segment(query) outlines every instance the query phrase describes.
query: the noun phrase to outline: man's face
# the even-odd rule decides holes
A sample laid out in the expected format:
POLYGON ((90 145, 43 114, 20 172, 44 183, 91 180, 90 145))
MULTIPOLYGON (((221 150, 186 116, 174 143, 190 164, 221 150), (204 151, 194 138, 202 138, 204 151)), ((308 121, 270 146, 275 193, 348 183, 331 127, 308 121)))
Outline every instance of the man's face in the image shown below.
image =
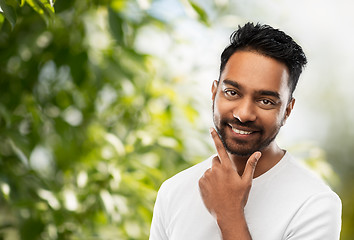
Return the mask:
POLYGON ((215 126, 223 142, 226 149, 229 153, 247 157, 257 150, 264 151, 270 148, 275 144, 274 140, 280 129, 291 112, 294 102, 293 98, 289 103, 290 93, 288 85, 289 75, 286 65, 276 60, 251 51, 238 51, 233 54, 228 61, 220 77, 219 84, 215 81, 212 88, 213 104, 213 118, 215 126))

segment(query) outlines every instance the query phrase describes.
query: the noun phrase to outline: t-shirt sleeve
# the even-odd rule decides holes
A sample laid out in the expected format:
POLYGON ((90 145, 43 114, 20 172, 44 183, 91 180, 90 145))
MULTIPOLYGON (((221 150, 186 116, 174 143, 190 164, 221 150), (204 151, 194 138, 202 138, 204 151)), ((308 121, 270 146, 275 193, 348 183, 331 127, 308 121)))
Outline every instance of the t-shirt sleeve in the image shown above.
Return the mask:
POLYGON ((168 238, 166 232, 165 223, 164 219, 165 219, 164 213, 163 188, 164 184, 163 184, 160 189, 157 195, 154 208, 152 222, 150 230, 150 235, 149 240, 168 240, 168 238))
POLYGON ((289 240, 313 240, 317 239, 326 240, 337 240, 340 238, 341 222, 341 214, 342 208, 341 201, 335 193, 331 191, 314 195, 307 200, 299 209, 291 221, 285 233, 284 239, 289 240))

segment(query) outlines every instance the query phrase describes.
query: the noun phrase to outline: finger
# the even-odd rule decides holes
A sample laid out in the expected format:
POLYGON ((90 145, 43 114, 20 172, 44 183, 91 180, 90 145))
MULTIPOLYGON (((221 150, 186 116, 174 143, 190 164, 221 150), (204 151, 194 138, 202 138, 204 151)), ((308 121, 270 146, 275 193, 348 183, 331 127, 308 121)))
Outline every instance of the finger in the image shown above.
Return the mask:
POLYGON ((219 158, 220 157, 216 156, 212 159, 212 167, 217 165, 221 163, 219 158))
POLYGON ((233 167, 236 171, 237 170, 236 167, 229 157, 219 136, 214 128, 210 128, 210 132, 212 136, 220 161, 222 165, 233 167))
POLYGON ((202 178, 204 178, 211 174, 211 170, 213 169, 209 168, 204 172, 204 175, 203 173, 202 178))
POLYGON ((246 166, 244 172, 242 176, 242 179, 245 179, 247 181, 252 181, 254 174, 254 173, 257 163, 261 156, 261 152, 257 151, 258 152, 253 153, 249 158, 246 164, 246 166))

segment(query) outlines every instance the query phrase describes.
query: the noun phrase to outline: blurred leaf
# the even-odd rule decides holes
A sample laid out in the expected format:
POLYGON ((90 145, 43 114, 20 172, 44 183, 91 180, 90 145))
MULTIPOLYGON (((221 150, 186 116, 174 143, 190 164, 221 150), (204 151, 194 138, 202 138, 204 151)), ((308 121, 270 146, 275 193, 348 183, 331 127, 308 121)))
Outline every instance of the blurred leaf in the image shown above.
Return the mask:
POLYGON ((209 21, 208 16, 204 9, 202 8, 196 3, 194 1, 188 0, 190 4, 195 11, 198 15, 200 21, 209 26, 210 25, 209 21))
POLYGON ((55 17, 54 12, 54 7, 47 1, 49 0, 26 0, 27 3, 38 13, 39 13, 46 22, 47 25, 51 24, 54 20, 55 17))
POLYGON ((12 6, 8 4, 7 4, 6 0, 0 0, 0 6, 3 11, 4 15, 11 25, 12 29, 13 29, 16 23, 17 18, 15 8, 12 6))
POLYGON ((25 0, 29 5, 33 7, 34 11, 35 10, 40 14, 44 14, 48 16, 53 16, 54 11, 54 7, 47 1, 49 0, 25 0))
POLYGON ((123 20, 119 14, 111 9, 111 8, 108 9, 109 17, 109 25, 112 33, 118 44, 123 46, 125 45, 124 42, 123 35, 124 37, 123 24, 124 24, 123 20))

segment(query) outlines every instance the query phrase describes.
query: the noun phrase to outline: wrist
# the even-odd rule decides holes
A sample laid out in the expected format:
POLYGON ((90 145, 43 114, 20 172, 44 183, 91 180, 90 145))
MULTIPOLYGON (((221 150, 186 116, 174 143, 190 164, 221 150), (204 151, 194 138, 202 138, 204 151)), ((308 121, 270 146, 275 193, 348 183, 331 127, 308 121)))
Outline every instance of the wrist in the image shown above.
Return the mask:
POLYGON ((251 238, 245 218, 243 209, 233 213, 232 215, 216 216, 216 220, 218 225, 221 232, 222 238, 224 240, 234 240, 239 239, 246 240, 251 239, 251 238))

